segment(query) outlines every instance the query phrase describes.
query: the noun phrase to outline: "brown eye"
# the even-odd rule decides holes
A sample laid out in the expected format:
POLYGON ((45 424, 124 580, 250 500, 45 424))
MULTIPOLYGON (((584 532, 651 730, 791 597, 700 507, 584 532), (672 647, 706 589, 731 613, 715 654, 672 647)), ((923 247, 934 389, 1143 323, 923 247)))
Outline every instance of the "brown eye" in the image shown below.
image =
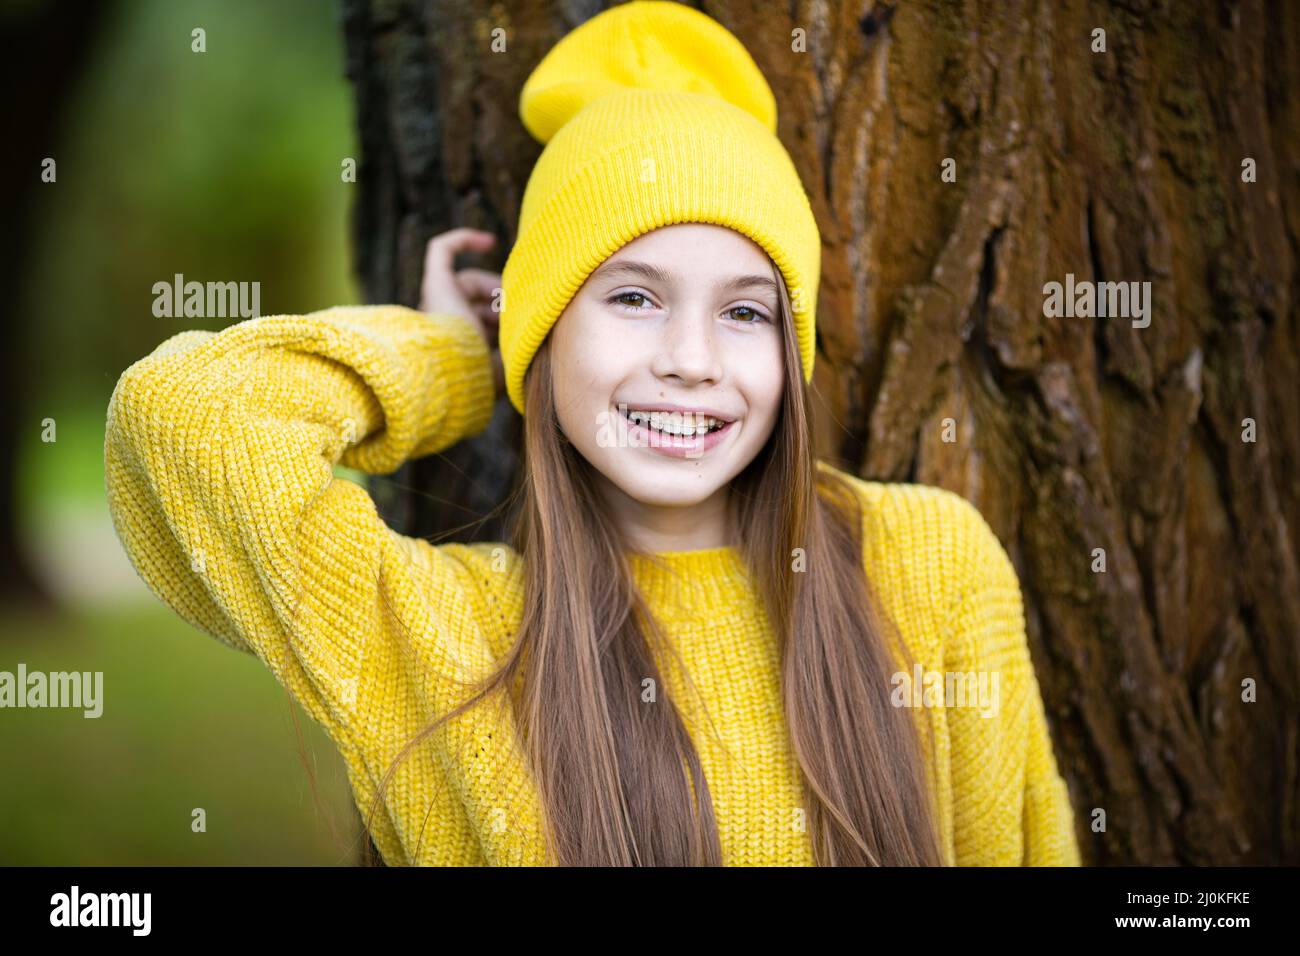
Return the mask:
POLYGON ((767 321, 767 317, 752 307, 744 306, 739 306, 728 311, 731 315, 739 312, 748 313, 748 317, 741 317, 740 320, 743 324, 756 324, 767 321))
POLYGON ((641 309, 645 307, 628 304, 625 300, 630 298, 642 300, 648 303, 648 297, 641 293, 637 292, 624 292, 616 294, 607 300, 608 303, 622 305, 628 308, 637 309, 641 309))

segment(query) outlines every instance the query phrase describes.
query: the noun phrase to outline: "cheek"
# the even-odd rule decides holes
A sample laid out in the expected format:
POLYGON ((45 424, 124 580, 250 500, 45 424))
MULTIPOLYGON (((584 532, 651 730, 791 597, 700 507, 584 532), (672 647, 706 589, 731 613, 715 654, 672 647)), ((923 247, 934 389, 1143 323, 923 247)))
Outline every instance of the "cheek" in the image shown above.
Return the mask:
POLYGON ((553 374, 553 389, 558 420, 570 441, 584 448, 583 436, 596 429, 595 417, 608 407, 617 380, 619 364, 624 352, 611 337, 607 322, 600 321, 600 317, 585 315, 579 310, 563 316, 552 330, 551 355, 553 374))
POLYGON ((756 433, 762 435, 765 440, 775 422, 781 406, 781 387, 778 383, 757 393, 750 393, 757 395, 749 405, 752 422, 759 427, 755 429, 756 433))
POLYGON ((620 379, 630 360, 639 350, 630 346, 629 331, 599 311, 579 309, 567 317, 563 329, 558 324, 553 332, 558 334, 557 342, 560 364, 579 391, 605 389, 606 393, 602 398, 607 399, 609 390, 620 379))
POLYGON ((774 421, 780 409, 785 377, 783 353, 780 339, 774 338, 747 358, 739 370, 738 386, 745 398, 750 417, 757 424, 765 426, 774 421))

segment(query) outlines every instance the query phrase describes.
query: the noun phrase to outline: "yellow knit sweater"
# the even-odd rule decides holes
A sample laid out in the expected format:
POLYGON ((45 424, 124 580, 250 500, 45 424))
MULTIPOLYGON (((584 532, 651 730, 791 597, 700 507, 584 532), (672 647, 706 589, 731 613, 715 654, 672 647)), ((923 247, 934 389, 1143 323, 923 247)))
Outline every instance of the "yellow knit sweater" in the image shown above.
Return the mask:
MULTIPOLYGON (((333 473, 336 462, 374 474, 392 473, 405 459, 434 453, 486 428, 495 400, 486 343, 468 319, 383 305, 251 319, 217 332, 178 333, 123 373, 109 405, 105 449, 107 493, 117 531, 140 576, 178 615, 232 647, 256 654, 334 740, 346 762, 356 802, 364 812, 397 750, 431 719, 467 698, 457 678, 481 676, 506 652, 520 618, 524 591, 520 556, 505 544, 433 545, 392 532, 362 486, 333 473)), ((929 486, 865 481, 849 476, 868 514, 864 559, 881 598, 924 671, 997 676, 997 695, 980 701, 924 697, 936 743, 931 764, 946 862, 957 865, 1079 865, 1070 798, 1058 771, 1026 640, 1019 584, 1006 552, 974 506, 952 492, 929 486)), ((725 745, 700 725, 688 693, 679 703, 706 773, 727 865, 812 865, 813 859, 782 708, 775 641, 736 548, 664 553, 669 572, 634 557, 636 580, 680 650, 725 745)), ((402 764, 374 821, 376 843, 389 865, 545 864, 538 798, 514 749, 512 715, 489 699, 444 726, 402 764)))

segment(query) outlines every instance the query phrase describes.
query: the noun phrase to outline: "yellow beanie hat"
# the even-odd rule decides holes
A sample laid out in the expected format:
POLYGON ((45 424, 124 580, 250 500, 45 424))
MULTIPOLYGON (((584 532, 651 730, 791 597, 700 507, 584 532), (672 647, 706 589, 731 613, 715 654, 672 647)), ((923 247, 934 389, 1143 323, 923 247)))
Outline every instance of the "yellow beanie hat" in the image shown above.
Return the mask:
POLYGON ((520 93, 520 116, 528 131, 545 146, 528 181, 522 203, 517 238, 503 269, 499 339, 509 398, 522 415, 526 370, 547 333, 594 269, 626 243, 661 226, 682 222, 706 222, 728 227, 751 238, 771 256, 788 286, 805 382, 811 380, 815 346, 815 308, 820 269, 820 238, 814 215, 794 165, 776 135, 776 103, 770 87, 740 41, 714 19, 692 8, 664 0, 633 0, 597 14, 560 39, 535 68, 520 93))

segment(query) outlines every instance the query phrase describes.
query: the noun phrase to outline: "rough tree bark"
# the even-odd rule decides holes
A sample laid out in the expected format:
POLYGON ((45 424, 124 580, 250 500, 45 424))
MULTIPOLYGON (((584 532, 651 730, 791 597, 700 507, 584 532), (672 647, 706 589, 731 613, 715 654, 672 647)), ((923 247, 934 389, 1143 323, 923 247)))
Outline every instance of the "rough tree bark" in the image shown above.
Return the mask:
MULTIPOLYGON (((698 4, 742 39, 775 89, 782 136, 810 192, 824 240, 817 373, 820 453, 868 478, 944 485, 976 503, 1007 547, 1022 580, 1031 647, 1087 864, 1300 863, 1297 688, 1300 684, 1300 333, 1296 261, 1300 202, 1300 9, 1285 1, 1137 0, 1109 5, 1073 0, 940 0, 928 3, 698 4), (1083 281, 1151 282, 1150 326, 1121 318, 1047 318, 1044 284, 1083 281), (1243 182, 1244 159, 1256 162, 1257 182, 1243 182), (1094 52, 1095 29, 1105 29, 1106 52, 1094 52), (1258 699, 1242 701, 1248 678, 1258 699)), ((500 270, 537 147, 517 120, 517 96, 531 68, 557 38, 607 3, 412 3, 347 0, 344 21, 363 146, 355 225, 358 266, 369 301, 416 302, 422 244, 431 233, 466 224, 496 231, 503 247, 485 265, 500 270), (490 52, 495 29, 504 30, 507 52, 490 52)), ((504 399, 487 434, 376 486, 396 527, 416 535, 439 534, 500 503, 511 485, 519 421, 504 399)), ((459 540, 502 537, 500 515, 459 540)))

